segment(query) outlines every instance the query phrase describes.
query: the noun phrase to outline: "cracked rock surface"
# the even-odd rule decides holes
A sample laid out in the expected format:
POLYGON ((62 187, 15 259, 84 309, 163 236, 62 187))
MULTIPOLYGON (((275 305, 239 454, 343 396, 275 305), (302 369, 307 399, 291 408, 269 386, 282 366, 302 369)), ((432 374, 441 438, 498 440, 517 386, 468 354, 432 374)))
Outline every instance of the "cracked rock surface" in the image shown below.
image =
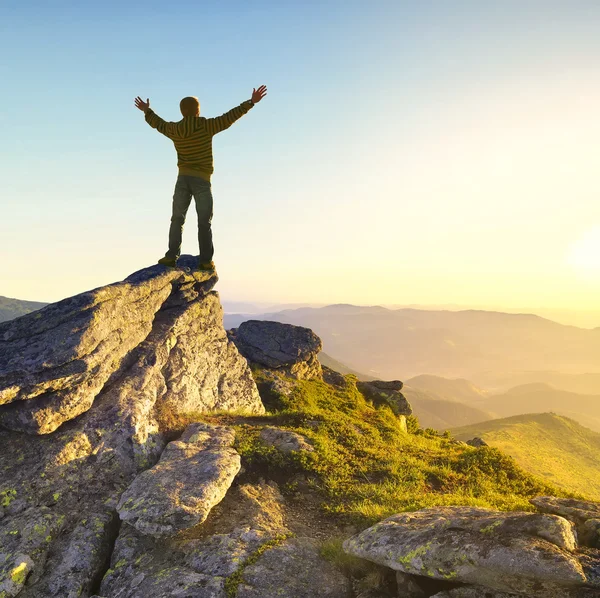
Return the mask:
POLYGON ((198 423, 189 425, 180 440, 169 442, 156 465, 138 475, 121 497, 117 508, 120 518, 143 533, 157 537, 173 535, 204 521, 212 508, 222 500, 241 467, 240 456, 232 447, 235 436, 233 431, 227 428, 198 423))
MULTIPOLYGON (((0 324, 0 424, 9 429, 36 434, 48 434, 88 410, 102 391, 106 391, 136 360, 141 367, 135 379, 128 382, 133 392, 141 390, 158 364, 166 387, 149 390, 173 403, 183 403, 183 409, 246 407, 257 412, 261 412, 261 404, 246 363, 228 340, 222 325, 222 311, 216 294, 209 292, 217 281, 216 274, 203 272, 189 273, 156 265, 133 274, 123 281, 74 296, 12 321, 0 324), (146 340, 155 347, 143 347, 146 340)), ((181 259, 182 264, 193 263, 190 255, 181 259)))
MULTIPOLYGON (((192 475, 184 468, 194 460, 201 463, 200 452, 229 454, 230 464, 222 482, 224 488, 239 468, 239 458, 231 448, 232 432, 210 434, 197 428, 172 444, 168 418, 220 409, 257 414, 265 411, 247 363, 227 337, 222 324, 222 311, 217 293, 212 290, 217 276, 153 266, 135 273, 122 282, 85 293, 0 325, 0 485, 0 597, 5 598, 85 598, 97 592, 117 543, 134 529, 122 523, 116 508, 138 475, 156 465, 167 445, 164 470, 181 466, 183 479, 191 483, 192 475)), ((186 525, 203 517, 200 497, 183 489, 175 493, 181 512, 173 519, 188 518, 186 525)), ((207 503, 218 501, 219 489, 206 492, 207 503)))
POLYGON ((310 329, 303 327, 271 321, 248 320, 244 322, 236 329, 229 331, 230 337, 236 345, 239 351, 250 361, 268 368, 284 371, 298 379, 322 378, 322 369, 317 357, 322 348, 321 339, 310 329))
POLYGON ((405 573, 435 579, 481 586, 493 591, 543 598, 566 598, 597 595, 600 590, 597 574, 600 557, 575 554, 576 540, 571 524, 565 519, 556 515, 515 512, 505 513, 470 507, 442 507, 395 515, 362 532, 344 543, 345 552, 405 573))

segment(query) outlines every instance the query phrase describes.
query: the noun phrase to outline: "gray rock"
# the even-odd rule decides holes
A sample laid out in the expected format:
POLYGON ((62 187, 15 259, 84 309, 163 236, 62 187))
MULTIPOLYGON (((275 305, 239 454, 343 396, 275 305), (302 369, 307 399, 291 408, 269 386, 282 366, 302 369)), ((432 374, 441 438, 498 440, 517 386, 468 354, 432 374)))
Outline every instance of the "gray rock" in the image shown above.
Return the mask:
POLYGON ((241 467, 240 455, 231 447, 235 436, 231 429, 205 424, 193 424, 188 427, 179 441, 169 442, 156 466, 139 474, 121 497, 117 509, 122 520, 127 522, 143 533, 156 537, 173 535, 205 521, 211 509, 222 500, 241 467))
POLYGON ((391 391, 395 391, 400 392, 403 388, 403 382, 398 380, 388 381, 374 380, 369 382, 370 385, 380 390, 391 391))
POLYGON ((473 437, 475 438, 466 441, 467 446, 477 447, 475 448, 481 447, 485 447, 489 446, 482 438, 478 437, 473 437))
POLYGON ((444 507, 396 515, 381 522, 345 542, 344 549, 348 553, 403 572, 443 580, 478 585, 501 592, 521 594, 531 597, 548 598, 568 595, 568 592, 579 591, 586 587, 599 587, 591 574, 585 574, 581 563, 571 551, 575 548, 575 538, 569 521, 554 515, 519 513, 505 513, 469 507, 444 507))
POLYGON ((181 593, 181 596, 216 598, 226 598, 225 584, 259 548, 288 533, 283 521, 283 499, 275 486, 262 484, 258 485, 246 485, 232 489, 225 498, 212 512, 204 525, 177 537, 156 539, 142 534, 125 523, 115 545, 110 568, 102 581, 100 593, 108 598, 164 597, 171 596, 168 592, 169 582, 174 588, 179 580, 184 580, 182 587, 188 586, 190 594, 181 593))
MULTIPOLYGON (((73 595, 87 596, 96 586, 119 531, 116 509, 122 495, 140 472, 155 465, 169 440, 180 433, 179 417, 192 419, 195 413, 220 409, 262 413, 264 409, 247 363, 227 337, 222 324, 222 311, 217 293, 207 290, 215 280, 200 281, 205 274, 190 274, 157 266, 133 275, 126 281, 55 304, 36 314, 1 325, 2 404, 0 410, 5 425, 14 416, 12 427, 22 429, 34 435, 0 428, 0 444, 11 449, 0 451, 0 555, 0 593, 20 591, 19 598, 69 598, 73 595), (83 403, 69 411, 70 399, 95 394, 87 392, 100 379, 101 368, 109 368, 110 375, 85 412, 48 434, 36 434, 44 431, 27 412, 36 413, 46 389, 55 384, 54 394, 65 391, 65 406, 47 412, 56 424, 71 419, 83 403), (114 364, 110 358, 100 359, 98 351, 106 351, 102 341, 94 349, 92 339, 123 334, 132 321, 144 326, 148 317, 149 333, 114 364), (15 568, 14 558, 20 556, 26 564, 24 578, 15 568), (23 353, 11 355, 8 345, 23 353), (156 300, 156 312, 147 305, 156 300)), ((184 436, 180 442, 195 449, 195 442, 184 436)), ((130 334, 115 344, 129 347, 130 334)), ((180 566, 181 562, 170 562, 166 568, 180 566)), ((110 592, 97 592, 107 598, 114 598, 110 592)), ((129 526, 125 523, 120 529, 123 535, 129 526)))
POLYGON ((574 499, 553 497, 549 496, 541 496, 530 500, 530 502, 543 512, 563 516, 575 524, 577 531, 579 543, 587 546, 600 548, 600 503, 593 502, 574 499))
POLYGON ((362 382, 357 382, 358 389, 365 397, 376 405, 388 405, 396 415, 402 415, 407 416, 412 414, 412 408, 409 402, 400 391, 404 384, 400 381, 376 381, 362 382))
POLYGON ((236 594, 236 598, 279 598, 286 596, 297 598, 350 598, 352 594, 351 582, 334 567, 320 556, 318 545, 307 538, 292 538, 279 545, 264 552, 256 562, 243 570, 241 583, 236 594))
POLYGON ((230 337, 236 345, 239 351, 250 361, 272 369, 282 369, 291 375, 299 379, 322 378, 322 369, 317 357, 322 348, 322 344, 320 338, 308 328, 269 321, 250 320, 242 323, 237 329, 229 331, 230 337))
POLYGON ((105 564, 109 560, 112 548, 112 542, 117 532, 117 519, 116 512, 107 509, 103 512, 90 514, 80 521, 62 544, 59 559, 46 578, 36 585, 35 589, 29 594, 37 596, 52 596, 68 598, 76 598, 87 595, 105 568, 105 564))
POLYGON ((261 429, 260 437, 266 445, 273 446, 283 453, 288 453, 294 451, 302 451, 313 452, 314 448, 307 440, 304 436, 294 432, 274 427, 269 426, 261 429))
POLYGON ((341 374, 323 365, 322 367, 323 380, 330 385, 335 386, 341 388, 348 388, 349 384, 348 380, 341 374))
MULTIPOLYGON (((151 378, 153 362, 164 356, 163 369, 172 402, 183 398, 185 410, 193 403, 197 406, 228 408, 231 403, 240 403, 240 389, 245 388, 243 400, 251 411, 260 412, 262 408, 247 365, 227 338, 222 326, 222 312, 216 295, 209 292, 217 280, 216 275, 203 272, 186 273, 156 265, 135 273, 123 281, 80 294, 14 320, 0 324, 0 423, 7 428, 37 434, 48 434, 61 425, 87 411, 108 383, 112 384, 135 363, 140 371, 127 389, 140 391, 147 382, 153 387, 148 392, 159 392, 151 378), (181 372, 181 361, 193 357, 190 367, 181 372), (227 400, 232 390, 236 400, 227 400), (211 367, 217 360, 221 367, 211 367)), ((183 256, 182 263, 192 263, 192 256, 183 256)))

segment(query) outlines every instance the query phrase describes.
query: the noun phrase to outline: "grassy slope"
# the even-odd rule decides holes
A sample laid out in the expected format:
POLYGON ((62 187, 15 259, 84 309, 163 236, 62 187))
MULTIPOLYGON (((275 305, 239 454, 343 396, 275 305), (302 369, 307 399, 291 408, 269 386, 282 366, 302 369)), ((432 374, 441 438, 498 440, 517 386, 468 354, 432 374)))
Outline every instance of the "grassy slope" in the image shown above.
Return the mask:
POLYGON ((514 416, 459 428, 451 431, 457 439, 465 440, 478 436, 482 437, 492 446, 513 457, 521 467, 567 490, 581 493, 596 500, 600 499, 600 480, 598 476, 600 469, 600 435, 583 427, 573 420, 549 413, 514 416))
POLYGON ((397 512, 437 505, 480 505, 507 510, 531 508, 527 499, 540 494, 562 494, 558 490, 522 470, 511 458, 492 448, 476 449, 455 444, 450 439, 419 429, 413 419, 409 419, 409 434, 403 431, 400 420, 386 407, 376 408, 364 399, 351 381, 345 389, 336 388, 319 381, 291 381, 295 389, 287 396, 268 392, 268 383, 260 370, 255 370, 254 374, 268 411, 266 416, 254 418, 238 427, 237 446, 247 472, 277 480, 285 488, 292 489, 298 483, 307 483, 321 498, 326 511, 364 524, 373 522, 397 512), (263 444, 258 435, 264 425, 276 425, 304 434, 313 444, 316 451, 285 454, 263 444))

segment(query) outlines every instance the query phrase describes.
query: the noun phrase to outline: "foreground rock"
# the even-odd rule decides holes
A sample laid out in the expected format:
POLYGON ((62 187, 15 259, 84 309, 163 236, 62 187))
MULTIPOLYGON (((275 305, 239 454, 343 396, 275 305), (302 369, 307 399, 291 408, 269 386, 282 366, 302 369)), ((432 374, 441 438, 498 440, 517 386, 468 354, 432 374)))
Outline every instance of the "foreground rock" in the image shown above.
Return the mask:
POLYGON ((244 569, 241 583, 236 594, 236 598, 279 598, 283 596, 298 598, 349 598, 353 595, 350 582, 332 565, 324 561, 319 555, 319 546, 314 542, 305 538, 294 538, 265 552, 255 563, 244 569))
POLYGON ((596 555, 587 561, 572 552, 576 546, 576 539, 569 521, 555 515, 520 513, 504 513, 469 507, 446 507, 396 515, 381 522, 345 542, 344 549, 348 553, 408 574, 484 587, 495 591, 542 598, 562 598, 592 595, 600 590, 596 567, 600 562, 596 555))
POLYGON ((174 597, 207 598, 249 598, 310 597, 349 598, 349 581, 319 556, 318 547, 309 539, 289 537, 290 531, 285 523, 284 501, 276 486, 263 483, 232 488, 222 502, 215 507, 204 524, 175 537, 158 539, 145 535, 126 525, 117 540, 109 569, 101 584, 100 595, 106 598, 170 598, 174 597))
MULTIPOLYGON (((0 325, 0 423, 7 428, 38 434, 47 434, 88 410, 109 381, 113 383, 129 369, 132 362, 144 357, 144 340, 155 344, 145 356, 147 360, 140 375, 128 383, 135 391, 145 384, 153 358, 165 357, 159 366, 165 370, 162 377, 167 388, 148 390, 169 395, 170 402, 183 401, 184 408, 197 410, 228 407, 228 403, 242 403, 253 411, 261 411, 259 398, 246 365, 227 338, 220 321, 222 313, 217 296, 209 291, 217 281, 216 274, 201 272, 186 273, 157 265, 137 272, 121 282, 96 289, 48 306, 38 311, 0 325), (230 390, 236 395, 235 401, 227 396, 230 390), (186 368, 181 368, 181 359, 186 361, 186 368)), ((181 258, 184 265, 193 263, 190 256, 181 258)))
POLYGON ((579 543, 591 547, 600 548, 600 504, 592 502, 573 499, 561 498, 546 496, 532 498, 530 502, 543 512, 559 515, 565 517, 576 526, 579 543))
MULTIPOLYGON (((228 339, 222 324, 222 311, 217 294, 210 290, 217 278, 203 273, 187 273, 155 266, 136 273, 126 281, 69 299, 0 326, 0 387, 4 404, 0 406, 0 421, 15 430, 0 429, 0 443, 11 450, 0 450, 0 594, 25 598, 84 598, 97 588, 105 572, 116 539, 132 533, 129 524, 120 525, 117 507, 127 488, 150 489, 140 482, 134 487, 136 476, 156 464, 169 440, 178 435, 178 417, 216 409, 234 409, 258 414, 264 411, 247 362, 228 339)), ((199 467, 191 474, 185 465, 200 464, 203 444, 191 434, 172 444, 165 457, 162 470, 182 473, 168 490, 175 498, 170 525, 181 517, 188 526, 203 517, 198 494, 179 488, 198 479, 199 467)), ((226 487, 240 465, 231 447, 212 448, 231 457, 221 484, 226 487)), ((213 489, 205 496, 207 503, 218 501, 219 490, 213 489)), ((162 525, 167 515, 161 520, 155 503, 156 525, 162 525)), ((151 521, 149 510, 135 521, 151 521)))
POLYGON ((272 369, 283 371, 298 379, 305 379, 322 378, 322 369, 317 357, 322 348, 321 340, 312 330, 302 327, 270 321, 249 320, 229 332, 231 338, 241 353, 250 361, 272 369))
POLYGON ((212 508, 222 500, 241 467, 240 456, 232 447, 235 436, 233 430, 205 424, 192 424, 186 430, 180 440, 169 443, 155 466, 139 475, 121 497, 117 510, 121 519, 143 533, 157 537, 173 535, 204 521, 212 508))

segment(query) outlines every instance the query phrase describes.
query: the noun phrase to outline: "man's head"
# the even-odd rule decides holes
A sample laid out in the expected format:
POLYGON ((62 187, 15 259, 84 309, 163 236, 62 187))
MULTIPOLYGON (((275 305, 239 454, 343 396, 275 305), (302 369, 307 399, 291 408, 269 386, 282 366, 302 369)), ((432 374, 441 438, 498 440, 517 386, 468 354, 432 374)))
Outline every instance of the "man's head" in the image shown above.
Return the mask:
POLYGON ((181 112, 184 117, 191 116, 199 116, 200 112, 200 106, 198 98, 194 97, 186 97, 181 100, 180 104, 180 108, 181 112))

